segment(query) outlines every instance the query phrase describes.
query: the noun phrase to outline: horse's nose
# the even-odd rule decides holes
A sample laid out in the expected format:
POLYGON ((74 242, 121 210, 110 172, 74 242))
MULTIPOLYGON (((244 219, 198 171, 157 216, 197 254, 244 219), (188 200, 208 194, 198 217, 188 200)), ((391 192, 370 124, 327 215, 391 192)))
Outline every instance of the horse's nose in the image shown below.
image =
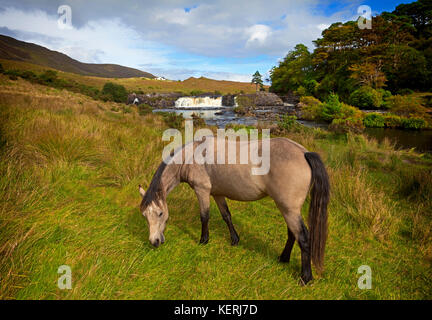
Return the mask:
POLYGON ((155 248, 159 247, 160 243, 160 239, 158 238, 156 239, 152 242, 153 246, 157 247, 155 248))

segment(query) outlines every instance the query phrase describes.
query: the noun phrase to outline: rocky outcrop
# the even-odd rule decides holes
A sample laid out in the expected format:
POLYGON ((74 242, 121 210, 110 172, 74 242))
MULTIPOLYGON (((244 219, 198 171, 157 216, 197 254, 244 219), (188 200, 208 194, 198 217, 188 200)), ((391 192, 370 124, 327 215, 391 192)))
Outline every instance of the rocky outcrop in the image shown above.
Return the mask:
POLYGON ((283 106, 284 104, 283 102, 276 94, 268 92, 257 92, 255 99, 255 106, 283 106))
POLYGON ((133 93, 128 95, 127 104, 146 104, 154 108, 160 109, 169 108, 173 108, 175 105, 175 101, 183 95, 179 93, 160 93, 138 94, 133 93))

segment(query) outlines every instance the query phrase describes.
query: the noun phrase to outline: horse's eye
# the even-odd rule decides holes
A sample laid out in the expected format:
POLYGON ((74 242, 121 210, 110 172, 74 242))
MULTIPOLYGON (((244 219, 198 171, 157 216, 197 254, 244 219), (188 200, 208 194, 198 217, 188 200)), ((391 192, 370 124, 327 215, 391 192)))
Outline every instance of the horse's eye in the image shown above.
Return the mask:
POLYGON ((163 214, 163 212, 160 212, 159 215, 160 218, 163 214))

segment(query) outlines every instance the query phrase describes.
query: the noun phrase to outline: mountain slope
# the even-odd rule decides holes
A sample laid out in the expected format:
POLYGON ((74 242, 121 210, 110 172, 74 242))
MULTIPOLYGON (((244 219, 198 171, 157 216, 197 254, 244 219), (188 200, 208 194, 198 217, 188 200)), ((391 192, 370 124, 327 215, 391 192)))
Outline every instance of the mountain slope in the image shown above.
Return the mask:
POLYGON ((0 35, 0 59, 14 60, 31 63, 48 67, 63 71, 82 75, 112 78, 126 78, 137 77, 156 78, 152 74, 135 69, 113 64, 91 64, 79 62, 60 52, 50 50, 44 47, 31 43, 20 41, 8 36, 0 35))

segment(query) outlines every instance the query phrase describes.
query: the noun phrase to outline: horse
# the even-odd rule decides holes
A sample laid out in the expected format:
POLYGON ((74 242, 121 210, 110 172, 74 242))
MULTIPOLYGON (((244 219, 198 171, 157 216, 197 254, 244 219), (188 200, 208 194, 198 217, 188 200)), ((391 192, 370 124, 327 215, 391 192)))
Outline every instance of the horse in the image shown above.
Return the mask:
MULTIPOLYGON (((270 165, 267 174, 257 175, 252 174, 253 163, 199 163, 187 161, 186 144, 171 154, 171 161, 162 161, 155 173, 147 190, 144 190, 139 184, 139 191, 142 197, 140 211, 147 220, 149 229, 149 240, 153 246, 158 247, 165 242, 164 233, 169 215, 166 197, 180 183, 187 183, 194 191, 198 200, 200 209, 201 231, 200 244, 207 244, 209 240, 209 219, 210 197, 213 197, 224 220, 228 227, 232 245, 237 245, 240 239, 232 221, 226 198, 238 201, 255 201, 270 196, 282 214, 287 226, 288 237, 284 248, 279 258, 280 262, 289 263, 293 244, 297 241, 301 250, 301 281, 306 284, 313 279, 311 265, 311 259, 319 274, 323 269, 325 245, 327 237, 327 207, 330 197, 330 186, 327 172, 319 154, 309 151, 298 143, 286 138, 267 138, 270 148, 270 165), (301 209, 309 192, 311 196, 308 217, 309 232, 301 216, 301 209)), ((241 142, 224 139, 225 147, 232 146, 239 152, 241 142)), ((211 138, 206 142, 215 144, 213 150, 216 154, 218 146, 217 138, 211 138)), ((262 152, 264 139, 257 141, 258 151, 262 152)), ((190 147, 196 150, 201 142, 190 142, 190 147)), ((237 160, 241 152, 236 153, 237 160)), ((250 145, 250 141, 245 142, 250 145)))

